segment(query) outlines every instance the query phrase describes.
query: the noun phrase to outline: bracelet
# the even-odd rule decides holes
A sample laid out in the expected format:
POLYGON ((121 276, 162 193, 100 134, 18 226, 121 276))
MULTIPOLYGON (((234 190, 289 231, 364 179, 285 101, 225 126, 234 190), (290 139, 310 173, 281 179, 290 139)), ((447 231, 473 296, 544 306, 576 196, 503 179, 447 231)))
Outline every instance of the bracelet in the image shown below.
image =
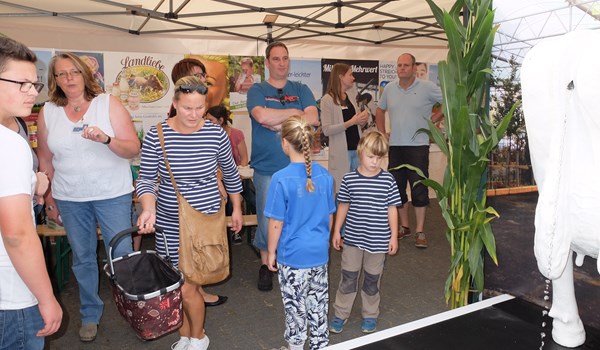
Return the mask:
POLYGON ((110 136, 108 135, 107 136, 107 140, 104 142, 102 143, 106 145, 110 144, 111 140, 112 140, 110 136))
POLYGON ((46 207, 46 211, 51 211, 55 209, 55 207, 51 205, 50 205, 46 207))

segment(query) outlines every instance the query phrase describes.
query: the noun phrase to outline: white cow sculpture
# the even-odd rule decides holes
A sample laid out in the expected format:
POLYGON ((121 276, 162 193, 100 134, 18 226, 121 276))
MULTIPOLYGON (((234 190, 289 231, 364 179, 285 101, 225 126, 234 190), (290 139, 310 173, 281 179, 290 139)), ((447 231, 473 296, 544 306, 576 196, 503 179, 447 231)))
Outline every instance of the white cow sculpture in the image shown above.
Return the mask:
MULTIPOLYGON (((586 255, 598 260, 600 248, 600 125, 600 31, 575 31, 560 37, 543 40, 529 51, 523 62, 521 73, 523 105, 533 169, 539 192, 535 221, 535 254, 540 272, 552 282, 552 305, 549 315, 554 318, 552 335, 555 342, 565 347, 576 347, 585 343, 585 332, 578 314, 573 282, 573 252, 577 254, 575 263, 580 267, 586 255)), ((597 261, 599 273, 600 265, 597 261)))

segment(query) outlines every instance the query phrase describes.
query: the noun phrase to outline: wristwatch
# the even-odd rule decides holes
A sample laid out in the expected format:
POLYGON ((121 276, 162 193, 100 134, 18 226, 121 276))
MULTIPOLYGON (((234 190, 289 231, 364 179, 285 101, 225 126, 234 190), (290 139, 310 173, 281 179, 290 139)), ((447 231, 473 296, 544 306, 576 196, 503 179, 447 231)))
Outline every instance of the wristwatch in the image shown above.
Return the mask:
POLYGON ((107 140, 104 142, 102 143, 106 145, 110 144, 111 140, 112 140, 110 136, 108 135, 107 136, 107 140))

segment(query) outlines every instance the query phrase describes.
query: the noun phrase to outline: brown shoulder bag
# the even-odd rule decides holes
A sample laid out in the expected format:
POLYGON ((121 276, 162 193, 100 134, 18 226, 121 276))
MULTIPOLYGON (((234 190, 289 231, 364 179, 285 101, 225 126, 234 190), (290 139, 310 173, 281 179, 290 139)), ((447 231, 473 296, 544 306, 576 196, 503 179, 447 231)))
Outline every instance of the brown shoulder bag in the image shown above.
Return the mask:
POLYGON ((220 211, 213 214, 206 214, 196 210, 192 207, 179 191, 168 161, 164 141, 164 136, 161 123, 157 123, 157 130, 163 153, 165 164, 169 172, 173 186, 176 192, 179 210, 179 267, 188 282, 199 285, 206 285, 220 282, 226 279, 230 272, 229 249, 227 237, 227 227, 224 212, 225 202, 221 203, 220 211))

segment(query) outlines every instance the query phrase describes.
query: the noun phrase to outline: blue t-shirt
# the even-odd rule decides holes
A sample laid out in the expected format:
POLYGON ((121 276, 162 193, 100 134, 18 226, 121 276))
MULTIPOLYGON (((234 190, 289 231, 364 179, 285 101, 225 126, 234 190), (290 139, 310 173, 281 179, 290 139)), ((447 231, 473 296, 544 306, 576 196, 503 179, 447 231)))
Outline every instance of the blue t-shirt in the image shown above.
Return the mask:
POLYGON ((330 236, 329 217, 335 210, 333 177, 321 166, 313 161, 312 166, 312 178, 315 188, 313 192, 307 192, 306 187, 307 177, 305 163, 291 163, 286 167, 274 174, 268 191, 264 215, 283 222, 282 232, 277 247, 277 261, 281 264, 294 268, 311 268, 321 266, 328 262, 329 240, 330 236))
POLYGON ((252 130, 251 166, 258 173, 262 175, 271 175, 285 167, 289 163, 289 159, 283 152, 281 145, 281 137, 278 133, 262 126, 256 120, 252 115, 252 111, 254 107, 263 107, 277 109, 298 109, 303 111, 307 107, 316 106, 316 102, 312 93, 306 85, 299 82, 288 81, 283 89, 277 89, 267 82, 256 83, 249 90, 247 94, 247 107, 251 118, 252 130))
POLYGON ((437 102, 442 102, 442 95, 440 87, 429 81, 419 79, 415 79, 414 83, 405 90, 399 84, 397 79, 384 86, 385 87, 379 102, 379 108, 389 111, 390 127, 391 125, 390 146, 418 146, 429 145, 429 136, 424 133, 415 133, 422 128, 428 128, 427 120, 431 119, 432 109, 433 105, 437 102))
POLYGON ((345 221, 344 243, 372 253, 387 253, 389 249, 389 242, 391 238, 391 231, 389 223, 388 208, 392 206, 396 207, 402 204, 395 178, 388 172, 383 170, 376 175, 371 177, 363 176, 359 171, 355 170, 344 175, 338 194, 338 201, 342 203, 349 203, 349 207, 345 221))

